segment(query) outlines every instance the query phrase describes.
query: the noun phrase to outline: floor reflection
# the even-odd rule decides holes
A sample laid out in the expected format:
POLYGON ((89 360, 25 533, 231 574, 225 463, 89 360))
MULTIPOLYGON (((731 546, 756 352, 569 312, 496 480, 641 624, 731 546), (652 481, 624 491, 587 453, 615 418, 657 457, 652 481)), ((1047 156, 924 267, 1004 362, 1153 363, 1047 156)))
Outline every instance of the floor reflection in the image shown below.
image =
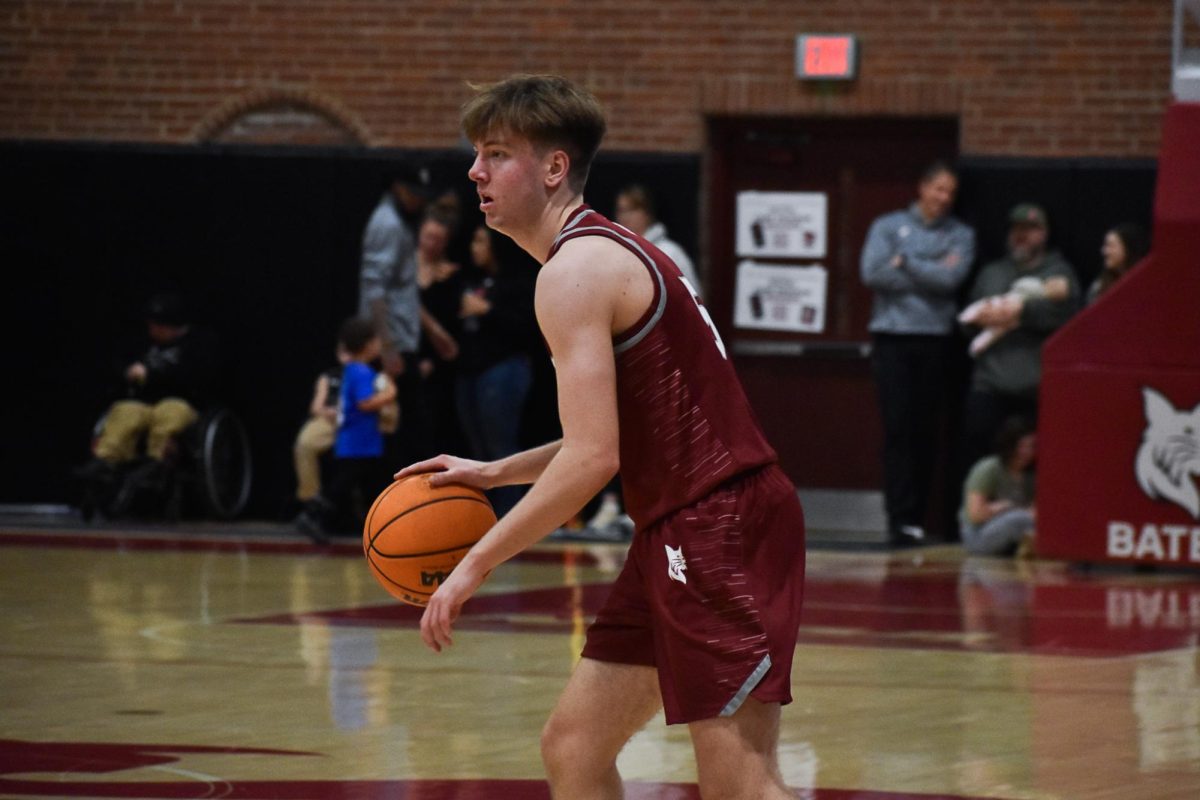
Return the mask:
MULTIPOLYGON (((800 644, 830 644, 879 648, 895 647, 1094 657, 1163 652, 1195 646, 1200 639, 1200 584, 1187 576, 1094 575, 1059 564, 1036 565, 992 559, 919 561, 896 559, 844 563, 841 569, 809 570, 800 644)), ((592 618, 608 594, 608 582, 581 583, 568 555, 567 579, 562 586, 503 591, 477 596, 464 609, 458 629, 516 633, 564 633, 578 636, 583 624, 592 618)), ((319 623, 355 627, 416 627, 421 609, 389 603, 252 618, 240 621, 271 624, 319 623)))
MULTIPOLYGON (((464 610, 455 649, 436 657, 424 650, 415 631, 422 611, 391 601, 373 581, 355 547, 318 549, 293 543, 163 542, 115 537, 112 547, 55 537, 50 553, 29 533, 8 541, 0 534, 0 649, 0 797, 418 798, 423 800, 548 798, 540 773, 537 737, 623 558, 622 547, 546 547, 498 570, 464 610)), ((889 553, 811 552, 804 619, 780 748, 784 778, 804 800, 891 800, 945 798, 1033 800, 1200 797, 1200 586, 1197 574, 1078 568, 1058 563, 965 558, 953 547, 889 553)), ((640 732, 621 755, 631 799, 698 798, 687 730, 664 726, 660 717, 640 732)))

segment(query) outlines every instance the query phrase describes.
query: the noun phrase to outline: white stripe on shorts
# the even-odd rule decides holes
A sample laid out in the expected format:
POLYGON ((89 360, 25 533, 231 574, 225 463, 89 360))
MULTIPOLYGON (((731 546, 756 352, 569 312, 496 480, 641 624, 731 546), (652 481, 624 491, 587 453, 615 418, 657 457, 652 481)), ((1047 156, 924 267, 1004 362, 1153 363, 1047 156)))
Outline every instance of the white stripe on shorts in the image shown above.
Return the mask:
POLYGON ((771 659, 768 653, 747 679, 739 690, 720 712, 719 717, 732 716, 741 707, 748 696, 763 678, 771 666, 771 659))

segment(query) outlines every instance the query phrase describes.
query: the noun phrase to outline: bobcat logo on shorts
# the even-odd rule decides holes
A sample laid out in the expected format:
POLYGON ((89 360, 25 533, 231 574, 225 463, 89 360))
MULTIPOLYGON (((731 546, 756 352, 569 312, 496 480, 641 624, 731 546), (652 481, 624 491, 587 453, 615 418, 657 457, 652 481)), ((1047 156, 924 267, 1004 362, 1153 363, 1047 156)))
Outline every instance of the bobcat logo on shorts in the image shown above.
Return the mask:
POLYGON ((673 580, 686 584, 687 579, 684 573, 687 568, 686 562, 682 553, 682 548, 674 549, 667 545, 665 547, 668 564, 668 577, 673 580))

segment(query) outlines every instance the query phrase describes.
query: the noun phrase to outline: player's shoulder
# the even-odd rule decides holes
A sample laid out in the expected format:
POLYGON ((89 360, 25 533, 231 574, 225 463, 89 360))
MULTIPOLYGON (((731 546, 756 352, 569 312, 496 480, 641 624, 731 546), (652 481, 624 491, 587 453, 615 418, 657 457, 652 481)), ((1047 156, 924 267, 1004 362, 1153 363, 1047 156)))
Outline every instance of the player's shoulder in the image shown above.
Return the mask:
POLYGON ((583 236, 566 241, 539 271, 535 293, 535 304, 540 322, 545 322, 552 316, 574 325, 594 317, 609 324, 620 302, 623 289, 629 286, 634 269, 642 269, 628 251, 615 242, 599 236, 583 236))
POLYGON ((543 266, 539 273, 538 284, 561 282, 593 287, 603 285, 639 264, 637 258, 624 246, 610 238, 598 235, 586 235, 570 238, 563 242, 557 251, 543 266))

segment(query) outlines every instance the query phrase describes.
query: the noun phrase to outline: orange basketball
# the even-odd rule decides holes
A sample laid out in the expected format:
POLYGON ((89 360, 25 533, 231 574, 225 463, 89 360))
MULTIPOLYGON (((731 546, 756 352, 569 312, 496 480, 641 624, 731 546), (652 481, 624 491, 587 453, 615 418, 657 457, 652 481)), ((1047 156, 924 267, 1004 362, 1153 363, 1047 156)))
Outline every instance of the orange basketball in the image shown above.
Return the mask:
POLYGON ((495 523, 496 516, 486 496, 477 489, 457 484, 435 487, 429 485, 429 475, 414 475, 394 482, 378 496, 367 515, 364 527, 363 546, 370 570, 379 583, 394 597, 410 605, 425 606, 432 594, 469 550, 495 523))

